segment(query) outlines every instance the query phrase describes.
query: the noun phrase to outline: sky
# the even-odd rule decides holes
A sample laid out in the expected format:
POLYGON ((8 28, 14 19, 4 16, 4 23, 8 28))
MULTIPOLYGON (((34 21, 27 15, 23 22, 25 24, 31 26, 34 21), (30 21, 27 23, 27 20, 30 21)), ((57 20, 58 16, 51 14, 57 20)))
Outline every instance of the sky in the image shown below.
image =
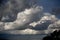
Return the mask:
MULTIPOLYGON (((60 0, 0 0, 0 31, 1 31, 1 34, 3 32, 4 35, 2 35, 3 37, 10 37, 10 35, 13 35, 14 34, 15 35, 21 34, 21 35, 26 35, 26 34, 48 34, 54 31, 54 30, 59 30, 60 29, 60 0), (4 35, 7 35, 7 36, 4 36, 4 35), (58 11, 58 12, 57 11, 58 11), (5 34, 6 33, 6 34, 5 34), (9 35, 9 36, 8 36, 9 35)), ((1 37, 1 36, 0 36, 1 37)), ((16 36, 15 37, 16 37, 16 36)), ((13 37, 12 37, 13 38, 13 37)), ((30 37, 29 38, 30 38, 30 37)), ((38 38, 38 37, 37 38, 38 38)))
MULTIPOLYGON (((18 30, 19 29, 19 30, 25 30, 26 29, 27 30, 27 29, 31 29, 31 30, 48 30, 49 31, 50 29, 49 28, 51 24, 52 27, 53 25, 59 25, 60 23, 59 20, 60 20, 58 17, 60 17, 60 15, 58 15, 58 17, 57 17, 57 15, 54 14, 52 14, 52 11, 53 9, 60 8, 60 0, 6 0, 6 1, 5 0, 0 0, 0 13, 1 15, 0 16, 2 17, 0 19, 1 19, 0 26, 1 27, 0 29, 2 30, 18 30), (57 24, 54 24, 57 23, 57 24)), ((56 26, 57 27, 57 26, 56 26)), ((58 27, 59 27, 59 26, 58 27)))

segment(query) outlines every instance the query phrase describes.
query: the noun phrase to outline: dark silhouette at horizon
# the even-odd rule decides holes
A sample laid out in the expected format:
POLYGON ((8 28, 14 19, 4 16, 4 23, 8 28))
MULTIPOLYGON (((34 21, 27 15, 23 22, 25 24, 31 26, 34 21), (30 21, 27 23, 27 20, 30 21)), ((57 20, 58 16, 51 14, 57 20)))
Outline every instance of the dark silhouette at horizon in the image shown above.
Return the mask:
POLYGON ((55 30, 54 32, 49 35, 48 35, 42 39, 45 40, 60 40, 60 30, 55 30))

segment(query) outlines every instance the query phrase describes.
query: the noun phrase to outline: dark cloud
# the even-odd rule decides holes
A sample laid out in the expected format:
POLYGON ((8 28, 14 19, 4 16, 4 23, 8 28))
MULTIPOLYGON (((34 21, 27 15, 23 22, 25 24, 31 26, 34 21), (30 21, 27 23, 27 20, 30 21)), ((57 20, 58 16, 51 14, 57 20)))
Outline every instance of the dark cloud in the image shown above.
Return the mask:
POLYGON ((1 2, 4 2, 2 3, 1 4, 0 8, 0 12, 1 16, 0 19, 3 19, 3 20, 0 21, 7 22, 11 22, 15 20, 16 20, 16 19, 18 12, 20 12, 26 9, 26 8, 30 8, 31 7, 28 2, 30 1, 27 2, 27 0, 2 0, 1 2), (9 19, 7 19, 8 16, 9 19), (5 19, 2 18, 4 17, 5 19), (6 2, 5 3, 5 1, 6 1, 6 2), (4 3, 4 6, 3 4, 4 3), (7 16, 7 17, 6 18, 6 16, 7 16))

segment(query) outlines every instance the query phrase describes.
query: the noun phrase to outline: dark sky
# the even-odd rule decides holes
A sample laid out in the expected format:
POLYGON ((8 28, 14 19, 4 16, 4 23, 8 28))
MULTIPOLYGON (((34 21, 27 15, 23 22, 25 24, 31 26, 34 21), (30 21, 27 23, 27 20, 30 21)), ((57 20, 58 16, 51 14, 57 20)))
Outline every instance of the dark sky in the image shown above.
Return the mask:
MULTIPOLYGON (((60 0, 37 0, 37 5, 43 6, 44 8, 44 12, 48 12, 51 11, 52 8, 56 7, 60 7, 60 0)), ((7 2, 7 0, 0 0, 0 4, 7 2)))
POLYGON ((44 10, 44 12, 50 12, 52 8, 60 7, 60 0, 39 0, 37 4, 41 6, 43 6, 44 10))
POLYGON ((2 4, 6 4, 4 3, 7 2, 7 0, 0 0, 0 5, 2 4))

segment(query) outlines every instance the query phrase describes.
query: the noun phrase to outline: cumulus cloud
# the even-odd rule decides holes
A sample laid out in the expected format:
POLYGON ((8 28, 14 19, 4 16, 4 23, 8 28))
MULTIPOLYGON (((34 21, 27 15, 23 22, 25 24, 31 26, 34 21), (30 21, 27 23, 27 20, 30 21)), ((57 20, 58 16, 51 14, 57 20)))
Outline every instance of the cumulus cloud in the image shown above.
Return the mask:
POLYGON ((34 21, 38 20, 35 17, 38 16, 37 18, 40 17, 40 14, 43 14, 41 12, 42 11, 42 7, 38 6, 34 8, 26 9, 24 11, 18 13, 17 18, 14 22, 8 22, 7 23, 5 22, 5 24, 4 27, 6 31, 7 29, 25 29, 25 28, 30 28, 28 27, 29 24, 34 21), (35 19, 34 19, 35 18, 35 19), (34 20, 33 19, 34 19, 34 20))
POLYGON ((5 30, 17 29, 21 29, 19 30, 29 28, 36 30, 46 30, 50 24, 51 24, 58 20, 55 16, 56 15, 53 15, 49 13, 44 13, 42 12, 43 8, 42 6, 35 6, 37 7, 33 7, 29 9, 25 9, 24 11, 18 13, 17 18, 14 22, 6 22, 4 23, 5 22, 1 22, 5 24, 3 25, 4 29, 5 30))
POLYGON ((29 25, 32 26, 32 29, 39 30, 47 30, 50 24, 51 24, 57 21, 58 19, 54 16, 56 15, 52 15, 48 13, 49 14, 45 13, 44 14, 43 18, 42 16, 41 19, 39 21, 30 23, 29 25))
MULTIPOLYGON (((26 34, 29 33, 27 34, 32 34, 30 33, 35 34, 44 33, 48 33, 48 32, 50 28, 50 27, 57 26, 55 27, 60 26, 59 24, 60 24, 58 20, 60 20, 56 17, 57 16, 50 13, 44 13, 43 11, 43 7, 41 6, 39 6, 38 7, 37 2, 36 0, 9 0, 3 5, 5 6, 0 6, 0 18, 2 22, 0 22, 0 30, 12 30, 16 29, 14 30, 18 29, 17 30, 20 29, 21 30, 20 33, 23 34, 25 33, 26 34), (39 30, 44 30, 40 32, 39 31, 39 30), (29 29, 30 32, 28 32, 29 29), (48 31, 45 31, 46 30, 48 31), (28 33, 26 33, 26 32, 27 32, 28 33)), ((16 34, 17 31, 15 32, 16 34)), ((19 32, 20 31, 18 31, 18 32, 19 32)), ((12 31, 12 33, 13 33, 13 32, 12 31)))

